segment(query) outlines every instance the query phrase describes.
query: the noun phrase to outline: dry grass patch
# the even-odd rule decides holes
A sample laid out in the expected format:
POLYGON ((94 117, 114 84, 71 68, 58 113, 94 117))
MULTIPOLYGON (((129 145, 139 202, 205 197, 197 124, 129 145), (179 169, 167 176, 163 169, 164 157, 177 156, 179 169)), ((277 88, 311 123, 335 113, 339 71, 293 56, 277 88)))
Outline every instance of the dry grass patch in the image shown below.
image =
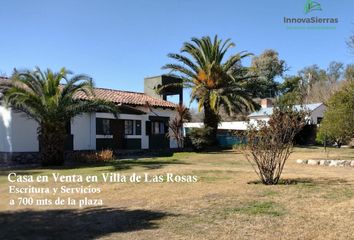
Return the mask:
MULTIPOLYGON (((104 207, 88 208, 67 207, 63 209, 59 207, 8 207, 8 196, 7 171, 0 171, 0 239, 9 239, 9 235, 16 239, 43 239, 46 234, 50 234, 55 239, 79 239, 80 233, 86 239, 245 239, 354 239, 353 223, 354 219, 354 168, 335 168, 296 164, 295 159, 321 157, 325 154, 321 148, 297 148, 286 165, 281 184, 274 186, 265 186, 257 183, 258 178, 241 154, 228 151, 217 153, 180 153, 163 157, 127 159, 100 165, 86 165, 61 169, 23 169, 15 171, 22 174, 50 174, 54 171, 65 175, 76 174, 90 175, 94 174, 99 175, 104 172, 114 172, 124 174, 163 174, 170 173, 184 175, 197 175, 200 180, 196 183, 119 183, 106 183, 92 184, 103 188, 99 196, 104 202, 104 207)), ((331 157, 342 158, 354 155, 353 149, 333 149, 331 157)), ((67 184, 75 188, 82 184, 67 184)), ((54 186, 53 182, 42 186, 54 186)))
POLYGON ((246 203, 240 206, 241 207, 231 208, 226 208, 224 209, 226 213, 238 213, 250 215, 267 215, 275 217, 281 216, 281 215, 285 214, 285 211, 283 207, 276 203, 271 201, 264 201, 266 202, 258 201, 259 202, 255 201, 247 203, 246 203))

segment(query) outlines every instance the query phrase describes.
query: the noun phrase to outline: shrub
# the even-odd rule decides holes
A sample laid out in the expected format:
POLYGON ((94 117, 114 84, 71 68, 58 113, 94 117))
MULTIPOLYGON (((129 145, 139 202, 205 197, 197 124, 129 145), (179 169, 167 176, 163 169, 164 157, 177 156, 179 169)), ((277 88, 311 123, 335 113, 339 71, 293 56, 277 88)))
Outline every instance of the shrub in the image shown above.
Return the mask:
POLYGON ((242 151, 245 147, 245 143, 237 143, 239 144, 234 144, 232 147, 233 150, 238 151, 242 151))
POLYGON ((185 139, 183 133, 183 124, 191 120, 191 115, 188 108, 185 107, 185 106, 181 104, 176 107, 176 116, 169 123, 169 129, 172 130, 167 133, 167 136, 172 138, 176 140, 178 148, 179 149, 183 148, 184 146, 184 141, 185 139))
POLYGON ((210 146, 211 142, 210 138, 210 134, 212 134, 213 129, 209 127, 205 127, 207 128, 195 128, 191 129, 188 136, 192 145, 194 149, 200 151, 200 150, 204 150, 207 146, 210 146))
POLYGON ((274 108, 273 114, 271 115, 270 119, 267 123, 263 121, 258 121, 257 126, 258 127, 252 126, 246 131, 245 136, 247 140, 244 150, 244 153, 246 157, 259 177, 263 184, 270 185, 277 184, 279 180, 286 162, 293 149, 293 141, 296 134, 305 126, 307 113, 304 111, 295 111, 290 108, 282 109, 274 108))
POLYGON ((112 150, 106 149, 107 150, 103 150, 95 152, 78 152, 74 153, 73 157, 74 161, 76 161, 88 163, 92 163, 107 162, 113 160, 114 155, 112 150))

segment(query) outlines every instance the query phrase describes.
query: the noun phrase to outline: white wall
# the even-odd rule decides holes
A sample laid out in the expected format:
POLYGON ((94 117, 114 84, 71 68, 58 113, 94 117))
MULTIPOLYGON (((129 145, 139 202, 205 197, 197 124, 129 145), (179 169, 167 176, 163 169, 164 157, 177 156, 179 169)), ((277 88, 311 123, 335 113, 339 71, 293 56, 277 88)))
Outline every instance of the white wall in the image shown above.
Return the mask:
MULTIPOLYGON (((33 120, 27 118, 25 114, 11 111, 0 106, 0 152, 39 152, 39 147, 37 133, 38 124, 33 120)), ((71 124, 71 132, 74 136, 74 150, 92 150, 96 149, 96 117, 113 119, 115 118, 113 114, 105 113, 92 113, 88 114, 83 114, 72 119, 71 124)), ((146 130, 145 123, 149 120, 149 116, 160 116, 174 118, 175 113, 174 110, 169 109, 155 108, 151 111, 143 107, 137 107, 140 109, 148 113, 142 115, 126 114, 119 114, 118 118, 123 119, 142 120, 142 136, 126 136, 129 138, 141 138, 142 148, 147 150, 149 147, 149 136, 147 136, 145 130, 146 130)), ((177 148, 177 143, 174 139, 170 139, 170 148, 177 148)))
POLYGON ((23 113, 13 111, 0 106, 0 151, 7 152, 35 152, 39 151, 39 146, 37 133, 38 125, 34 120, 30 119, 23 113))
POLYGON ((250 117, 250 119, 249 123, 254 126, 256 127, 257 126, 257 122, 260 121, 268 122, 270 118, 271 117, 264 116, 260 116, 262 117, 250 117))
POLYGON ((86 114, 79 115, 72 119, 71 124, 71 133, 74 136, 73 145, 74 150, 95 150, 96 148, 96 120, 95 113, 84 113, 86 114))
MULTIPOLYGON (((37 134, 38 125, 34 120, 30 119, 23 113, 15 112, 0 106, 0 152, 39 152, 39 146, 37 134)), ((71 132, 74 136, 74 150, 92 150, 96 149, 96 131, 95 114, 84 114, 74 118, 72 121, 71 132)))
POLYGON ((8 152, 12 151, 11 134, 11 111, 2 106, 0 106, 0 152, 8 152))
POLYGON ((323 118, 325 109, 326 109, 325 105, 322 104, 322 105, 317 108, 313 111, 311 113, 311 120, 313 124, 318 124, 317 119, 318 118, 323 118))
POLYGON ((38 124, 34 120, 30 119, 23 113, 13 113, 12 116, 12 142, 14 146, 13 149, 14 152, 38 152, 39 150, 38 134, 37 132, 38 128, 38 124))

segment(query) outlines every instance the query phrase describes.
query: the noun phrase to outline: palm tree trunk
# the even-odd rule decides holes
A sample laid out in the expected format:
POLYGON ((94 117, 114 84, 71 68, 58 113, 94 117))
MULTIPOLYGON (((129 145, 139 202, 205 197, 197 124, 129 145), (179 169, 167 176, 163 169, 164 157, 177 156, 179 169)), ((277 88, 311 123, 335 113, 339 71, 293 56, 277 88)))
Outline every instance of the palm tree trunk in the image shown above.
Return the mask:
POLYGON ((64 164, 64 149, 66 136, 65 129, 65 125, 61 123, 42 123, 39 130, 39 138, 41 158, 43 166, 58 166, 64 164))
POLYGON ((211 130, 211 131, 208 137, 211 146, 215 146, 217 143, 217 132, 219 120, 219 117, 217 113, 211 109, 209 102, 205 102, 204 105, 204 127, 206 128, 210 128, 211 130))

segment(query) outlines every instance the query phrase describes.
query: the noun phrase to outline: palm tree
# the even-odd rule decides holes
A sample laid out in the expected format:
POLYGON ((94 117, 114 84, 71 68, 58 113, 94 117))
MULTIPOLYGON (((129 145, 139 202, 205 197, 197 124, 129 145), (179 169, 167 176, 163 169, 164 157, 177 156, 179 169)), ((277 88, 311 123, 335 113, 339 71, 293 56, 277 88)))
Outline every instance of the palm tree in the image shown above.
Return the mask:
POLYGON ((220 119, 219 112, 220 108, 224 108, 229 115, 232 113, 247 110, 254 110, 256 105, 251 98, 251 93, 247 90, 246 85, 247 80, 253 76, 246 76, 247 68, 241 66, 241 60, 246 57, 251 55, 250 53, 242 52, 232 55, 228 59, 224 61, 226 53, 230 48, 236 45, 228 39, 224 42, 215 35, 213 42, 210 37, 192 38, 190 42, 184 43, 180 54, 168 54, 169 57, 177 61, 179 63, 167 64, 161 68, 171 70, 170 74, 182 79, 183 87, 191 89, 191 101, 197 100, 199 111, 204 110, 204 127, 212 129, 210 136, 211 143, 215 144, 218 125, 220 119))
POLYGON ((117 109, 115 105, 102 100, 94 99, 93 83, 91 78, 82 74, 69 77, 72 73, 63 68, 57 73, 50 70, 42 71, 37 67, 34 71, 25 70, 23 71, 15 71, 11 78, 11 82, 10 86, 5 93, 5 104, 15 110, 22 111, 39 124, 38 133, 40 148, 39 146, 43 165, 60 165, 64 163, 64 147, 66 136, 66 126, 72 118, 84 112, 103 111, 116 113, 117 109), (75 95, 80 92, 91 97, 91 101, 76 100, 75 95))

